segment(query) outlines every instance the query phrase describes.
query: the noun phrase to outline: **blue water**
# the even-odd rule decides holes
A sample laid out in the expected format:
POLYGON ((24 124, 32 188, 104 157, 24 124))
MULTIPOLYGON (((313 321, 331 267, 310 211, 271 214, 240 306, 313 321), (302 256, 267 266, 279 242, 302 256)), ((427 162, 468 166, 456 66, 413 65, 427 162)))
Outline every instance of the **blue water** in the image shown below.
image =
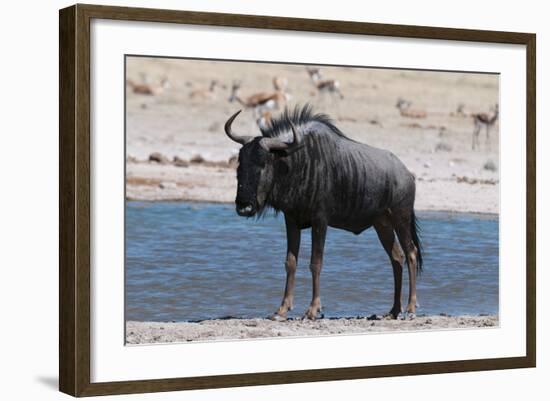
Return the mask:
MULTIPOLYGON (((237 216, 232 205, 177 202, 126 202, 126 319, 141 321, 183 321, 225 317, 265 317, 276 310, 281 300, 285 282, 284 260, 286 251, 286 240, 283 216, 267 216, 260 220, 248 219, 237 216)), ((420 220, 424 250, 424 272, 417 282, 419 314, 498 314, 499 255, 497 218, 469 214, 417 213, 420 220)), ((391 265, 372 228, 358 236, 344 231, 329 228, 326 243, 324 264, 321 276, 321 296, 325 317, 366 316, 388 312, 393 302, 393 281, 391 265)), ((303 230, 296 282, 294 309, 288 316, 302 316, 311 298, 311 278, 309 270, 310 230, 303 230)), ((404 267, 403 300, 405 306, 408 294, 407 271, 404 267)))

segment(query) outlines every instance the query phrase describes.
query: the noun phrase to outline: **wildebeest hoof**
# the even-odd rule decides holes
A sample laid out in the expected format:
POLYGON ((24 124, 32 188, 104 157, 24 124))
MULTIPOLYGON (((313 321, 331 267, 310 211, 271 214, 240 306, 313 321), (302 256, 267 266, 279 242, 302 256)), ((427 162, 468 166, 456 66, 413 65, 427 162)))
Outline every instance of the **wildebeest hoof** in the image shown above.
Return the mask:
POLYGON ((273 313, 269 318, 270 320, 275 321, 282 322, 287 320, 287 316, 285 315, 281 315, 277 313, 273 313))
POLYGON ((416 318, 416 314, 413 312, 407 312, 405 318, 405 320, 414 320, 416 318))
POLYGON ((315 309, 310 307, 305 313, 302 319, 305 320, 315 320, 318 318, 322 318, 325 316, 321 313, 321 309, 315 309))
POLYGON ((384 315, 383 314, 383 319, 386 320, 394 320, 399 319, 403 312, 395 310, 391 310, 391 311, 384 315))
POLYGON ((307 310, 304 314, 302 318, 302 320, 312 320, 312 321, 316 320, 317 315, 318 314, 311 311, 312 310, 307 310))

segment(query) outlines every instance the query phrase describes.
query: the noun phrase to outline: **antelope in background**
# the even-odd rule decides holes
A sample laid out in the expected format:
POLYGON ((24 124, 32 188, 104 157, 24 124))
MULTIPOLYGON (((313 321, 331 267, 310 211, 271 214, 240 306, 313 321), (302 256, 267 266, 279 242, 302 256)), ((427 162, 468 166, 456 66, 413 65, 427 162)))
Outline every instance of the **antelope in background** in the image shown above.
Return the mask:
POLYGON ((210 81, 210 85, 208 89, 197 89, 192 91, 189 95, 190 98, 196 100, 214 100, 218 97, 215 91, 216 87, 220 86, 218 80, 214 79, 210 81))
POLYGON ((412 102, 399 98, 397 102, 395 107, 397 107, 402 117, 413 118, 427 118, 427 112, 423 110, 415 109, 411 109, 412 102))
POLYGON ((305 67, 309 75, 311 80, 315 86, 318 93, 328 93, 332 95, 335 94, 339 95, 340 100, 341 99, 345 98, 339 89, 340 85, 339 81, 332 79, 322 79, 321 73, 319 68, 309 67, 305 67))
MULTIPOLYGON (((290 97, 283 89, 272 92, 262 92, 256 93, 247 97, 243 98, 239 94, 242 83, 239 81, 234 81, 232 87, 231 95, 229 99, 229 102, 237 101, 246 108, 253 109, 255 113, 259 115, 266 110, 283 109, 290 97)), ((274 80, 274 86, 275 84, 275 78, 274 80)))
POLYGON ((486 142, 488 143, 490 140, 490 131, 492 127, 496 122, 498 118, 499 112, 499 107, 497 103, 493 108, 493 112, 492 116, 487 113, 476 113, 471 115, 474 121, 474 129, 472 137, 472 150, 475 150, 476 147, 479 147, 479 135, 482 128, 485 127, 486 133, 486 142))
POLYGON ((129 79, 126 80, 126 84, 132 89, 133 93, 137 94, 155 96, 159 95, 165 91, 170 85, 168 78, 164 75, 161 79, 160 84, 157 85, 146 82, 146 76, 142 76, 144 83, 135 83, 133 80, 129 79))

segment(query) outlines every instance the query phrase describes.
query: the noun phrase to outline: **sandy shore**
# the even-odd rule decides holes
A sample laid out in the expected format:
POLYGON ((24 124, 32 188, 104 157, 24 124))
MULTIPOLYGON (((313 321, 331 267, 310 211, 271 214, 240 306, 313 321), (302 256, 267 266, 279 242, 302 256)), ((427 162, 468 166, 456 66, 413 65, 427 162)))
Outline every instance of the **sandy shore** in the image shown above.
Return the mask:
POLYGON ((498 316, 420 316, 411 320, 378 320, 374 317, 364 318, 353 318, 321 319, 314 321, 291 320, 283 322, 277 322, 266 319, 230 319, 208 320, 197 322, 164 323, 156 322, 143 322, 127 321, 126 326, 126 343, 132 344, 165 343, 199 341, 286 337, 291 337, 346 334, 373 333, 384 332, 452 329, 497 327, 498 323, 498 316))
MULTIPOLYGON (((488 213, 499 213, 499 149, 498 124, 494 127, 489 142, 482 131, 479 149, 471 150, 473 121, 469 114, 475 112, 487 112, 498 100, 498 77, 493 75, 340 68, 323 68, 324 76, 339 79, 345 98, 339 101, 323 98, 315 94, 304 67, 246 63, 222 63, 139 58, 128 60, 128 77, 139 81, 141 73, 147 73, 151 82, 168 75, 172 86, 159 96, 142 96, 127 90, 127 176, 126 191, 128 200, 182 200, 220 202, 234 202, 236 188, 235 165, 229 162, 238 152, 239 146, 226 137, 223 131, 224 121, 242 106, 228 102, 230 82, 243 79, 243 95, 272 90, 271 80, 274 75, 287 77, 292 97, 289 107, 310 102, 316 111, 328 113, 339 128, 353 140, 393 151, 417 177, 416 209, 488 213), (413 107, 427 111, 427 118, 415 119, 403 117, 395 107, 398 97, 413 101, 413 107), (205 88, 214 77, 224 84, 206 99, 193 99, 190 95, 194 90, 205 88), (457 115, 456 108, 461 103, 465 105, 465 114, 457 115)), ((252 110, 245 110, 234 123, 235 130, 244 135, 259 135, 252 110)))
MULTIPOLYGON (((186 167, 159 164, 155 162, 135 162, 127 164, 127 190, 126 195, 128 200, 155 201, 197 201, 227 203, 234 203, 237 185, 235 168, 226 162, 211 162, 207 161, 198 163, 188 162, 186 167)), ((498 214, 499 209, 498 194, 498 179, 494 175, 481 172, 474 175, 455 169, 458 173, 445 174, 446 169, 440 170, 436 165, 434 173, 417 176, 417 192, 416 209, 423 211, 443 211, 485 213, 498 214)), ((412 161, 408 166, 415 165, 412 161)))

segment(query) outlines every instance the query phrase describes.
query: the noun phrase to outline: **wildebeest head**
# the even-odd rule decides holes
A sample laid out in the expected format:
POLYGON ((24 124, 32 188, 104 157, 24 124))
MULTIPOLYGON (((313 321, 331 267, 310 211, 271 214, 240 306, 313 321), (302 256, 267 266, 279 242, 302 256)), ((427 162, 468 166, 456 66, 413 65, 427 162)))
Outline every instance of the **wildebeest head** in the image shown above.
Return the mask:
POLYGON ((290 121, 293 137, 293 142, 289 144, 277 138, 269 138, 261 136, 240 136, 234 133, 231 127, 234 120, 241 111, 239 111, 228 119, 225 125, 225 131, 228 137, 243 146, 239 152, 239 164, 237 170, 237 176, 238 184, 236 200, 236 210, 239 215, 248 217, 253 216, 264 208, 267 197, 273 185, 275 170, 275 164, 283 158, 293 153, 301 147, 301 139, 294 124, 290 121))

